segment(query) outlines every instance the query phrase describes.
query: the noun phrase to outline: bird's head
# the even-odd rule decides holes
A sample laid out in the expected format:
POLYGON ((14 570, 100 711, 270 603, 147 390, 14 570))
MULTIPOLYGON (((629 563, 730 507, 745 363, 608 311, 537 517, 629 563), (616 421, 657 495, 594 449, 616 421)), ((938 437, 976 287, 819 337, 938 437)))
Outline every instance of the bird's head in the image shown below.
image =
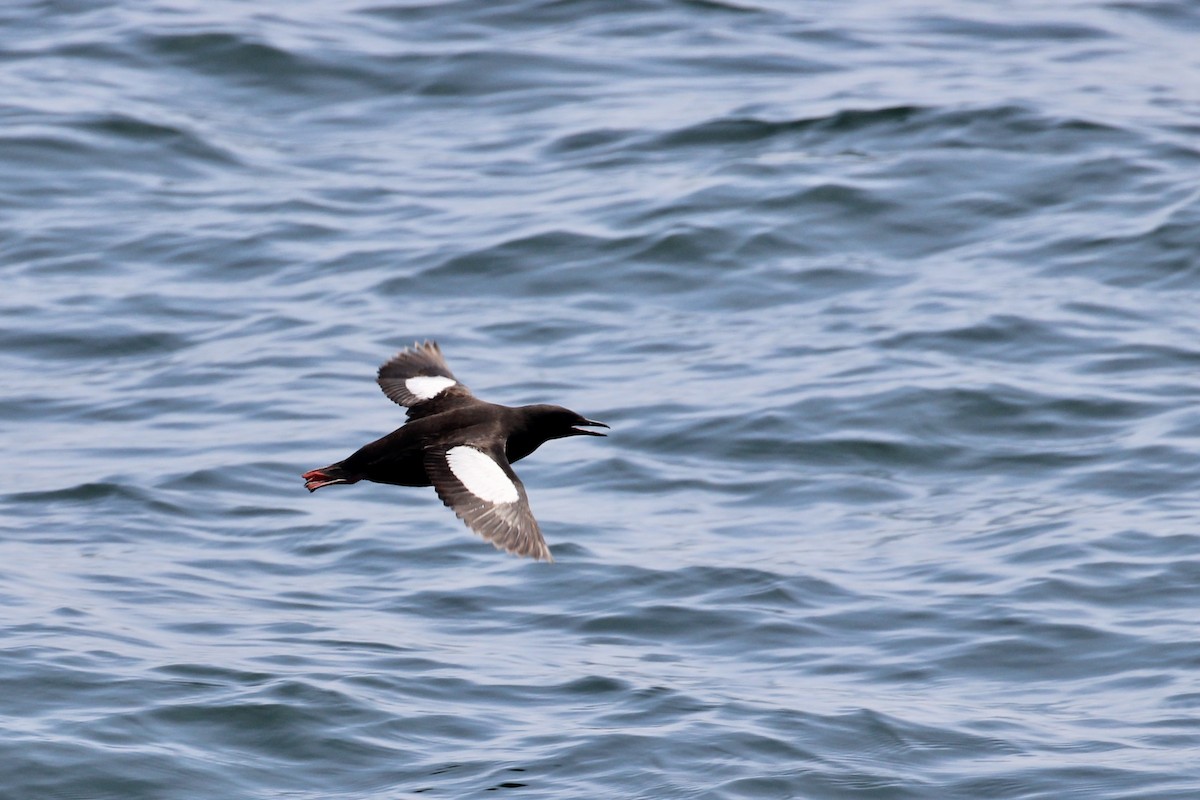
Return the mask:
POLYGON ((510 461, 515 461, 529 455, 548 440, 581 435, 606 436, 603 432, 585 429, 589 427, 610 427, 604 423, 588 419, 577 413, 563 407, 550 405, 522 406, 513 410, 518 416, 518 422, 509 434, 506 446, 507 455, 510 461))
POLYGON ((585 429, 589 427, 609 428, 608 424, 588 419, 573 411, 559 406, 543 405, 533 407, 535 411, 533 418, 534 426, 547 440, 579 435, 602 436, 608 435, 600 431, 585 429))
POLYGON ((601 437, 606 434, 599 431, 587 431, 589 427, 607 428, 604 422, 597 422, 560 405, 524 405, 521 409, 523 418, 521 427, 523 435, 539 443, 553 439, 564 439, 568 437, 601 437))

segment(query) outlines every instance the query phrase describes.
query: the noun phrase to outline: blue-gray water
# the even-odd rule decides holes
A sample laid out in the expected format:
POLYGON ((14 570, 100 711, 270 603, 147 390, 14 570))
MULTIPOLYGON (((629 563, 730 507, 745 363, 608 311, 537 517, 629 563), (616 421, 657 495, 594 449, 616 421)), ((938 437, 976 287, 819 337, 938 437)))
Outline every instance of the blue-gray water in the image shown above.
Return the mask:
POLYGON ((1194 2, 783 2, 779 0, 145 3, 8 1, 0 11, 0 456, 0 798, 492 798, 590 798, 1197 798, 1200 789, 1200 8, 1194 2), (358 484, 305 493, 299 476, 396 427, 404 417, 374 386, 374 369, 399 346, 437 337, 460 379, 495 403, 557 402, 613 424, 610 438, 554 441, 518 466, 557 564, 515 560, 472 536, 429 490, 358 484))

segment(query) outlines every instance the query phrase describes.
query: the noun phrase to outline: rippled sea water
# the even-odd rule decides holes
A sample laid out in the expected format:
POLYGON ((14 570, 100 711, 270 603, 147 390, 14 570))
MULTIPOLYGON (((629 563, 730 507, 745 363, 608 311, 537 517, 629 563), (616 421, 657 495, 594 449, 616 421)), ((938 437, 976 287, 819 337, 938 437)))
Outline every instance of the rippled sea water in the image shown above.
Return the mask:
POLYGON ((325 798, 478 797, 781 798, 1200 798, 1200 47, 1200 7, 1188 2, 812 2, 687 0, 398 3, 12 2, 0 8, 0 424, 4 464, 0 503, 0 795, 6 798, 325 798), (361 484, 306 494, 299 476, 400 425, 402 414, 373 385, 375 368, 401 345, 436 337, 459 377, 494 403, 558 402, 613 425, 610 438, 552 442, 518 466, 557 564, 512 559, 475 538, 426 490, 361 484))

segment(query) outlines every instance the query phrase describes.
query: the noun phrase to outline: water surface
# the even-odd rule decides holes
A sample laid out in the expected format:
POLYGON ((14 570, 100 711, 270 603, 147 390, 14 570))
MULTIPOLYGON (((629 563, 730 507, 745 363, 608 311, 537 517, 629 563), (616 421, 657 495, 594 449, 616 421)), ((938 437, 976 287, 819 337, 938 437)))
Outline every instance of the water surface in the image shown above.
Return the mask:
POLYGON ((6 469, 0 501, 0 797, 176 798, 625 797, 648 798, 1192 798, 1200 795, 1197 460, 1200 438, 1200 153, 1199 12, 1189 3, 1037 3, 523 2, 463 3, 9 3, 2 9, 0 171, 0 421, 6 469), (362 484, 306 495, 299 476, 400 425, 402 414, 373 385, 374 369, 399 346, 436 337, 458 376, 486 400, 561 403, 614 426, 610 438, 552 442, 518 467, 557 563, 511 559, 472 536, 429 491, 362 484))

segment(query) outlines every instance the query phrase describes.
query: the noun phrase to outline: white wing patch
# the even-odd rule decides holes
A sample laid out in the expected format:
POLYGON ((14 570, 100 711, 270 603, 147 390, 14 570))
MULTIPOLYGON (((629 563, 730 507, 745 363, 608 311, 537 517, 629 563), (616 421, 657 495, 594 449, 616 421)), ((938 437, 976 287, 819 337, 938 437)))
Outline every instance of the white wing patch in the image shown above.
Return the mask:
POLYGON ((405 387, 418 401, 429 400, 456 383, 453 379, 443 376, 414 376, 405 380, 405 387))
POLYGON ((501 504, 513 503, 519 500, 518 490, 499 465, 483 452, 470 446, 461 445, 447 449, 446 458, 451 471, 467 490, 477 497, 487 502, 501 504))

